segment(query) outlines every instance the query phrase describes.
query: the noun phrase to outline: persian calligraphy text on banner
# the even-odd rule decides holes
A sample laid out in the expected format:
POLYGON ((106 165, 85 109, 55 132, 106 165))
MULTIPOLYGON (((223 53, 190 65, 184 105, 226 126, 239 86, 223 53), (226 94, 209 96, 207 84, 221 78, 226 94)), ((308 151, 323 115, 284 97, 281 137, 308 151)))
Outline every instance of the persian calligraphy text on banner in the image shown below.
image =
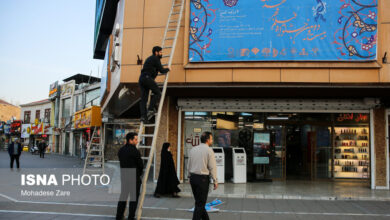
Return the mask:
POLYGON ((246 61, 368 61, 377 59, 377 0, 191 0, 189 62, 246 61))

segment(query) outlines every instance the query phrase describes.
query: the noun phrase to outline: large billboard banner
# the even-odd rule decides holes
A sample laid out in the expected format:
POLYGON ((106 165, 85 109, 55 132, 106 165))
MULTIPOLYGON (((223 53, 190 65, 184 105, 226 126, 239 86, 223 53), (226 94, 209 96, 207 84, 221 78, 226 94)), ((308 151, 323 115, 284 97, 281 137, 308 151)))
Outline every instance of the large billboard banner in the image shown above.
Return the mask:
POLYGON ((191 0, 191 9, 189 33, 189 62, 195 62, 246 61, 369 61, 377 59, 377 0, 191 0))

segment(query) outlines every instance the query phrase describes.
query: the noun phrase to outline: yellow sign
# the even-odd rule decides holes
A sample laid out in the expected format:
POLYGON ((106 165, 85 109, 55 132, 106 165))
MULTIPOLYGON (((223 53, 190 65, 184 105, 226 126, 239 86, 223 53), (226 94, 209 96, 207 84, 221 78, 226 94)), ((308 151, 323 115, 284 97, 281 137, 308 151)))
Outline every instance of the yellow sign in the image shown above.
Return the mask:
POLYGON ((100 111, 101 111, 100 107, 96 106, 93 106, 82 110, 75 113, 74 118, 74 128, 76 129, 80 129, 98 126, 101 126, 101 115, 100 111))

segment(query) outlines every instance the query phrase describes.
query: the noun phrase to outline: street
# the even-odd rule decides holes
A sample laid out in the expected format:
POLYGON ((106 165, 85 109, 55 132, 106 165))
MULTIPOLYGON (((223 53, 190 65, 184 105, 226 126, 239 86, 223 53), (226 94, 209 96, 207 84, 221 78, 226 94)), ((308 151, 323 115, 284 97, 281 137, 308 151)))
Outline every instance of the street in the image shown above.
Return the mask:
MULTIPOLYGON (((219 212, 209 214, 211 219, 233 220, 238 219, 329 219, 390 219, 390 202, 382 201, 344 201, 302 200, 263 199, 233 198, 220 198, 224 203, 218 207, 219 212)), ((63 201, 59 202, 53 201, 26 201, 14 198, 8 195, 6 190, 2 188, 0 194, 0 219, 102 219, 113 219, 116 211, 116 202, 71 202, 63 201)), ((193 207, 194 201, 192 197, 171 198, 163 197, 158 199, 151 196, 150 191, 146 197, 142 219, 170 219, 174 220, 179 219, 191 219, 192 213, 187 210, 193 207)), ((73 168, 82 167, 81 161, 77 158, 65 156, 47 154, 43 160, 39 156, 24 152, 21 157, 21 170, 32 167, 39 168, 73 168)), ((7 169, 9 165, 9 159, 6 152, 0 152, 0 168, 7 169)), ((216 199, 212 196, 209 201, 216 199)))

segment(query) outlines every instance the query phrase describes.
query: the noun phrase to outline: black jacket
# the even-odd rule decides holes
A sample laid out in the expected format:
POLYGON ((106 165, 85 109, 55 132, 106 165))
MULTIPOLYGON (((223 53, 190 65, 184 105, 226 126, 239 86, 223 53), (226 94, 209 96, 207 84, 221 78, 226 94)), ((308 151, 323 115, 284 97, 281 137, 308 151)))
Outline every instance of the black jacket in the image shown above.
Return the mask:
POLYGON ((143 172, 143 162, 141 158, 141 155, 137 149, 134 145, 127 144, 120 148, 118 152, 118 156, 120 163, 120 167, 123 168, 136 168, 136 172, 138 180, 140 180, 140 178, 143 172))
POLYGON ((16 143, 12 142, 8 145, 8 152, 10 156, 13 155, 13 144, 17 144, 18 146, 18 155, 20 156, 22 151, 22 147, 20 143, 16 143))
POLYGON ((142 70, 141 71, 141 76, 146 75, 148 75, 154 79, 157 77, 158 73, 159 72, 164 74, 168 72, 170 70, 167 68, 163 68, 162 64, 161 66, 161 61, 159 57, 154 55, 152 55, 146 59, 142 70))

